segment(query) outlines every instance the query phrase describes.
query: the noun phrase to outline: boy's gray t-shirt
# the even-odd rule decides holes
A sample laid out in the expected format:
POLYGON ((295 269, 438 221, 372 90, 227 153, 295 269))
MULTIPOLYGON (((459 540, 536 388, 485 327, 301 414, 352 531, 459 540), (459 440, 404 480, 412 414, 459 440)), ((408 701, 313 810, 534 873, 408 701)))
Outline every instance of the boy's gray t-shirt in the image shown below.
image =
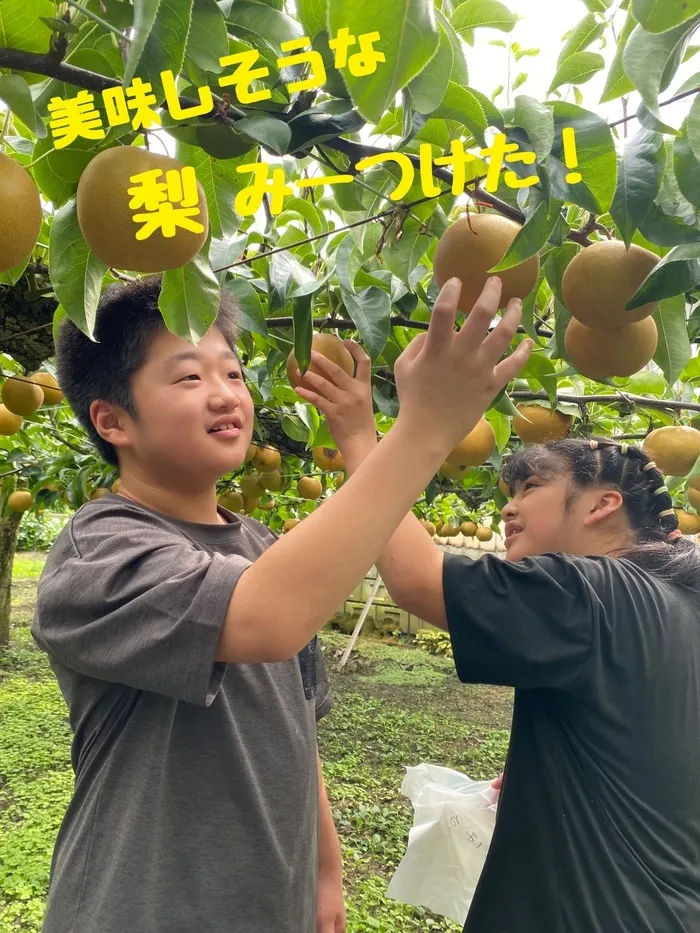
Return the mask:
POLYGON ((281 663, 225 665, 214 660, 230 597, 241 574, 276 538, 256 520, 222 511, 229 524, 193 524, 156 513, 116 495, 86 503, 63 530, 48 558, 40 583, 32 635, 47 653, 70 712, 75 789, 56 841, 43 933, 310 933, 316 932, 316 897, 318 792, 315 723, 333 704, 321 651, 315 639, 297 658, 281 663))

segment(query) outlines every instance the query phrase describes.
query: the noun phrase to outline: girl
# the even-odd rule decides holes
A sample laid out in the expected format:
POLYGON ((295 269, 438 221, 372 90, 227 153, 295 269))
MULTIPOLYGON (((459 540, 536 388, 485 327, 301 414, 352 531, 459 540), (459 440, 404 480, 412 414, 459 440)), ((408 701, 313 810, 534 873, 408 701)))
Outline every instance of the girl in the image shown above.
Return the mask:
MULTIPOLYGON (((488 554, 477 560, 441 552, 411 513, 406 517, 377 563, 384 582, 397 605, 450 632, 457 672, 462 682, 509 685, 515 688, 514 716, 495 832, 464 929, 465 933, 696 933, 700 928, 700 559, 695 544, 681 537, 664 478, 641 449, 607 440, 566 440, 521 450, 508 460, 503 474, 513 496, 504 510, 507 560, 488 554)), ((325 376, 305 374, 314 390, 299 393, 324 411, 349 471, 353 472, 377 443, 370 396, 369 360, 352 345, 359 367, 354 379, 321 357, 312 357, 325 376)))

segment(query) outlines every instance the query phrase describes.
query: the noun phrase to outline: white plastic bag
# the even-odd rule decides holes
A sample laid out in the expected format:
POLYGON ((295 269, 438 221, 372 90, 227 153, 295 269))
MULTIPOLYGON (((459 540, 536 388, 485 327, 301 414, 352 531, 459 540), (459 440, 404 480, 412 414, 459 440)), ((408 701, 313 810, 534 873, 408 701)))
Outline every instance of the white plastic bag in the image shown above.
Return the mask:
POLYGON ((414 805, 414 823, 410 833, 406 853, 388 887, 387 897, 412 905, 425 907, 460 924, 465 922, 474 891, 483 867, 495 823, 498 794, 489 781, 477 782, 454 770, 426 763, 407 768, 401 791, 414 805))

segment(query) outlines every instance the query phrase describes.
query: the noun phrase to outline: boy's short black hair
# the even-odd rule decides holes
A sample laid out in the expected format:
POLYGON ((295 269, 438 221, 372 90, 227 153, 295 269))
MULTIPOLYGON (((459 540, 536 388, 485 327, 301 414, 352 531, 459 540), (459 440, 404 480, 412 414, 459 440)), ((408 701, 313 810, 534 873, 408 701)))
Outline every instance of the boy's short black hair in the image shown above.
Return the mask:
MULTIPOLYGON (((132 376, 143 366, 152 338, 166 326, 158 306, 162 277, 154 275, 127 282, 116 283, 106 288, 97 307, 93 341, 68 319, 61 323, 56 343, 56 364, 58 381, 76 416, 100 454, 109 464, 119 465, 115 448, 97 433, 90 416, 90 407, 93 401, 100 399, 121 406, 132 418, 136 416, 131 390, 132 376)), ((234 298, 222 289, 218 314, 213 325, 219 329, 233 351, 239 334, 238 308, 234 298)))

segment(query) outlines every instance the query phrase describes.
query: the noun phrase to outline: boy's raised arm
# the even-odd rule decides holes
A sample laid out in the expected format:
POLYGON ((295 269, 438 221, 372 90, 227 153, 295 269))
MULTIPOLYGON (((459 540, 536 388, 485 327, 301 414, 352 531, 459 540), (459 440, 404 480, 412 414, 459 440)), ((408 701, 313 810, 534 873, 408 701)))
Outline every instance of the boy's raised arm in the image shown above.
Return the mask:
POLYGON ((277 541, 242 574, 231 598, 216 660, 235 662, 279 661, 292 657, 317 633, 368 571, 451 449, 471 430, 499 390, 521 370, 529 355, 532 343, 525 340, 511 356, 501 360, 520 322, 520 301, 512 300, 495 330, 487 332, 499 306, 501 280, 491 278, 460 331, 455 331, 456 306, 461 286, 455 278, 444 286, 434 306, 429 331, 413 340, 396 363, 394 370, 402 409, 392 430, 361 464, 343 487, 288 535, 277 541))

